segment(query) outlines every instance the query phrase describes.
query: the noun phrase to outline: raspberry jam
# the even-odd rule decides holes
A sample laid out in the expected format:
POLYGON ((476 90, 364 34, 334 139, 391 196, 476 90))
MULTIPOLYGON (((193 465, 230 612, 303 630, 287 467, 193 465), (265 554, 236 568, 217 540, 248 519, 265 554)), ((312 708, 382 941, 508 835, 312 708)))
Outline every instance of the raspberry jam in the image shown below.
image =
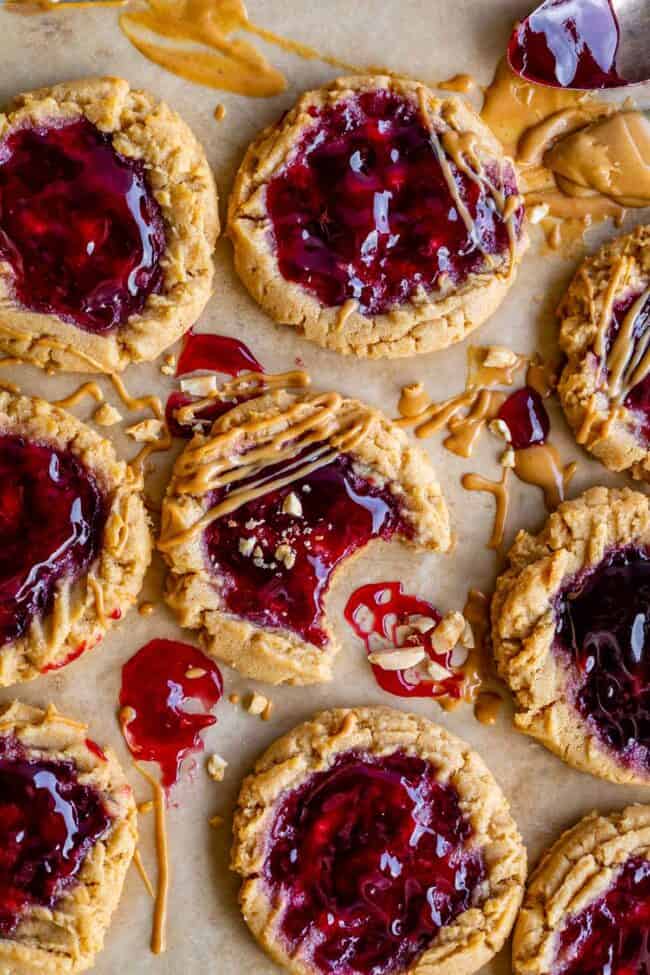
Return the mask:
POLYGON ((618 761, 650 772, 650 552, 630 547, 611 551, 597 567, 580 576, 560 596, 556 605, 557 632, 556 649, 571 660, 573 676, 569 691, 574 705, 592 730, 603 743, 614 751, 618 761))
POLYGON ((207 711, 216 706, 222 695, 223 685, 219 668, 198 649, 185 643, 162 639, 154 639, 141 648, 123 667, 120 697, 120 709, 133 709, 134 715, 122 712, 123 728, 128 747, 137 760, 156 762, 160 767, 162 784, 168 791, 178 780, 183 760, 191 753, 202 751, 201 731, 215 724, 217 718, 207 711), (197 703, 203 705, 204 711, 195 709, 197 703))
POLYGON ((263 373, 264 369, 247 346, 243 342, 227 336, 209 333, 195 333, 191 330, 185 337, 182 352, 179 359, 176 372, 178 376, 198 370, 207 370, 223 373, 234 377, 247 372, 263 373))
POLYGON ((543 444, 547 439, 550 429, 550 420, 542 399, 539 393, 530 387, 526 386, 510 394, 499 410, 498 416, 506 425, 510 433, 512 446, 517 450, 527 448, 536 444, 543 444))
POLYGON ((162 283, 161 259, 166 247, 162 213, 148 185, 143 164, 116 153, 109 136, 84 119, 15 130, 0 143, 0 258, 11 265, 15 297, 26 308, 35 312, 54 315, 84 330, 102 334, 118 327, 141 311, 148 296, 159 291, 162 283))
MULTIPOLYGON (((219 578, 219 590, 228 611, 259 626, 289 629, 316 646, 324 646, 330 639, 322 624, 324 598, 336 566, 374 538, 389 539, 398 531, 407 535, 411 530, 402 520, 399 503, 388 487, 379 487, 357 472, 352 458, 342 453, 332 462, 276 490, 272 490, 212 523, 204 535, 208 560, 219 578)), ((263 477, 268 482, 286 475, 286 466, 277 464, 265 467, 263 477)), ((212 507, 228 495, 228 487, 216 491, 209 500, 212 507)))
MULTIPOLYGON (((650 444, 650 372, 644 379, 631 389, 624 402, 624 406, 637 415, 638 419, 637 433, 645 444, 650 444)), ((636 294, 616 303, 613 309, 611 325, 607 337, 608 353, 627 314, 640 296, 636 294)), ((646 331, 650 323, 650 298, 645 303, 636 317, 632 334, 635 353, 637 350, 637 344, 646 331)))
POLYGON ((16 737, 4 735, 0 739, 0 936, 9 938, 31 907, 53 907, 61 896, 73 883, 89 851, 110 829, 112 821, 99 793, 94 788, 79 783, 77 771, 72 763, 30 757, 16 737))
POLYGON ((616 56, 619 45, 619 26, 611 0, 545 0, 532 14, 516 27, 509 42, 508 59, 513 70, 529 81, 551 86, 584 89, 601 89, 621 86, 628 83, 616 71, 616 56))
POLYGON ((274 906, 284 905, 278 923, 288 951, 319 972, 340 975, 386 975, 405 971, 425 951, 439 930, 480 900, 485 868, 481 851, 469 849, 473 829, 460 810, 458 794, 451 785, 437 782, 435 768, 424 760, 398 752, 380 757, 352 752, 342 753, 328 770, 316 773, 280 801, 270 833, 263 873, 274 906))
POLYGON ((640 858, 629 858, 605 894, 578 914, 570 917, 559 936, 556 956, 552 969, 552 975, 650 975, 650 862, 640 858))
POLYGON ((440 613, 428 602, 403 592, 402 584, 398 582, 383 582, 359 587, 351 596, 345 608, 345 618, 355 632, 364 642, 368 654, 376 650, 422 646, 428 659, 448 672, 448 678, 430 680, 420 668, 390 671, 372 664, 375 680, 383 690, 401 697, 448 697, 458 700, 463 696, 464 673, 456 669, 452 663, 452 652, 442 654, 434 652, 431 641, 432 631, 441 619, 440 613), (410 628, 410 624, 420 622, 431 627, 430 631, 420 632, 415 628, 402 638, 401 633, 410 628))
POLYGON ((46 616, 52 608, 57 585, 63 578, 71 582, 83 575, 99 553, 107 514, 105 502, 93 475, 70 453, 14 436, 0 435, 0 645, 25 635, 33 618, 46 616))
MULTIPOLYGON (((486 270, 486 255, 506 255, 509 249, 508 230, 484 183, 479 185, 449 162, 456 186, 474 224, 471 234, 461 218, 444 177, 429 131, 423 124, 417 105, 399 94, 383 91, 359 93, 340 105, 311 111, 314 121, 289 161, 268 185, 266 198, 281 272, 285 279, 300 284, 326 306, 340 306, 347 300, 356 299, 360 313, 371 315, 383 313, 409 300, 419 288, 431 292, 442 285, 441 276, 456 287, 471 273, 486 270)), ((507 197, 518 192, 514 172, 506 166, 503 187, 496 166, 485 174, 498 183, 507 197)), ((523 210, 514 217, 519 231, 523 210)))

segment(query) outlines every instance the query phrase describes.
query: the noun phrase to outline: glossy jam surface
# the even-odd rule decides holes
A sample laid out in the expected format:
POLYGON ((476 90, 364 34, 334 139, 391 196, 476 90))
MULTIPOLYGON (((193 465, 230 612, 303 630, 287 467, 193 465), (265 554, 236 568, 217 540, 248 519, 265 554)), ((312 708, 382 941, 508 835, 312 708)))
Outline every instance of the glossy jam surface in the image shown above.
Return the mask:
POLYGON ((616 59, 619 43, 619 26, 611 0, 545 0, 531 15, 515 28, 509 44, 508 57, 513 69, 529 81, 551 86, 584 89, 598 89, 622 86, 627 83, 617 72, 616 59))
POLYGON ((473 831, 461 812, 457 793, 451 785, 438 783, 435 768, 421 759, 401 753, 381 757, 349 752, 341 754, 329 770, 312 775, 303 785, 289 793, 279 804, 270 833, 263 873, 273 901, 285 904, 278 924, 291 953, 300 944, 300 956, 319 972, 340 975, 385 975, 402 972, 426 949, 440 929, 481 899, 479 887, 486 874, 481 852, 467 849, 473 831))
POLYGON ((557 632, 556 649, 571 659, 573 676, 570 692, 574 704, 601 741, 613 750, 623 763, 650 771, 650 553, 645 550, 626 548, 611 551, 596 568, 580 577, 561 594, 556 605, 557 632))
POLYGON ((112 147, 111 138, 84 119, 63 124, 17 129, 0 143, 0 258, 9 262, 13 272, 13 286, 17 300, 31 311, 54 315, 85 330, 103 334, 124 324, 130 316, 141 311, 148 296, 160 290, 162 279, 161 259, 166 246, 162 213, 147 184, 143 163, 120 156, 112 147))
POLYGON ((625 864, 606 893, 578 914, 571 917, 560 932, 556 956, 552 969, 552 975, 650 975, 650 864, 647 860, 631 858, 625 864))
MULTIPOLYGON (((624 401, 624 405, 638 416, 639 423, 637 434, 645 444, 650 444, 650 373, 631 390, 624 401)), ((638 299, 640 295, 631 295, 623 301, 616 303, 612 313, 612 321, 607 338, 608 350, 617 334, 627 314, 638 299)), ((634 350, 636 351, 638 339, 647 331, 650 324, 650 298, 645 303, 636 317, 633 330, 634 350)))
MULTIPOLYGON (((405 534, 410 530, 402 521, 398 501, 388 488, 375 485, 357 472, 349 455, 341 454, 331 463, 285 486, 265 494, 212 523, 205 532, 207 556, 219 578, 219 587, 228 611, 264 627, 289 629, 316 646, 324 646, 329 638, 322 625, 323 603, 334 570, 339 563, 374 538, 388 539, 398 530, 405 534), (299 502, 300 516, 284 512, 285 500, 292 493, 299 502)), ((269 483, 287 475, 283 465, 272 465, 264 469, 264 478, 269 483)), ((227 487, 215 493, 210 500, 213 506, 228 495, 227 487)))
POLYGON ((422 646, 429 659, 450 672, 449 678, 433 680, 428 678, 424 667, 393 671, 372 664, 375 680, 383 690, 401 697, 449 697, 458 699, 462 696, 464 676, 452 663, 452 653, 440 654, 433 650, 431 636, 433 629, 442 618, 433 604, 404 592, 400 582, 381 582, 360 587, 351 595, 345 608, 345 618, 366 647, 368 653, 389 649, 422 646), (401 636, 414 622, 432 626, 430 632, 411 631, 408 635, 401 636))
MULTIPOLYGON (((450 164, 457 189, 474 223, 471 233, 463 221, 445 180, 430 134, 421 121, 417 106, 397 94, 377 91, 361 94, 338 106, 312 111, 315 120, 286 166, 267 187, 267 206, 271 218, 280 269, 285 279, 302 285, 326 306, 340 306, 347 300, 357 300, 359 312, 373 316, 405 302, 420 288, 430 291, 440 287, 442 274, 455 286, 463 282, 470 273, 484 270, 487 255, 502 255, 509 250, 508 230, 485 188, 450 164)), ((506 173, 504 191, 507 196, 517 192, 513 171, 506 173)), ((496 169, 488 177, 498 181, 496 169)))
POLYGON ((0 436, 0 645, 26 634, 32 619, 46 615, 52 608, 57 583, 64 578, 72 581, 83 574, 99 553, 107 514, 104 499, 93 476, 72 454, 13 436, 0 436))
POLYGON ((177 641, 154 639, 141 648, 123 667, 120 700, 121 709, 131 708, 135 714, 122 719, 127 743, 136 760, 156 762, 160 767, 162 785, 168 790, 178 781, 183 760, 192 753, 202 751, 201 731, 215 724, 217 719, 209 711, 216 706, 222 695, 223 685, 220 672, 216 664, 195 647, 177 641))
POLYGON ((182 351, 178 361, 176 374, 181 375, 198 370, 207 370, 223 373, 233 377, 248 372, 264 372, 263 368, 251 351, 243 342, 231 337, 212 333, 197 333, 190 331, 185 337, 182 351))
POLYGON ((505 401, 499 411, 498 416, 507 426, 511 436, 511 442, 514 449, 522 449, 545 442, 550 430, 550 420, 542 399, 538 392, 530 387, 526 386, 512 393, 505 401))
POLYGON ((69 762, 31 758, 16 738, 5 735, 0 737, 0 937, 10 937, 28 908, 40 906, 51 908, 65 891, 73 884, 86 856, 96 842, 108 832, 112 821, 98 792, 90 786, 79 784, 76 768, 69 762))

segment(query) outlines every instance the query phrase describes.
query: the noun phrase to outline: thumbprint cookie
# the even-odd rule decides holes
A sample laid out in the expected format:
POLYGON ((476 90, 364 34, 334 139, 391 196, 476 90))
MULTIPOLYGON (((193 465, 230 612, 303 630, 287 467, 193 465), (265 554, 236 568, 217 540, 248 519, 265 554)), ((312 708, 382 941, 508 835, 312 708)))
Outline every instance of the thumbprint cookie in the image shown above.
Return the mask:
POLYGON ((0 953, 0 970, 8 975, 72 975, 92 967, 118 903, 137 840, 137 811, 132 791, 111 749, 104 750, 87 737, 87 726, 58 714, 52 706, 45 711, 16 702, 0 707, 0 953))
POLYGON ((303 975, 470 975, 486 965, 508 937, 522 899, 526 870, 526 854, 506 800, 483 761, 466 744, 427 719, 384 707, 324 711, 275 742, 262 756, 242 786, 235 815, 232 867, 241 877, 240 902, 244 919, 261 946, 288 972, 303 975))
POLYGON ((512 689, 516 704, 515 725, 539 740, 571 766, 615 782, 650 784, 650 501, 643 493, 594 487, 575 500, 562 503, 536 537, 521 530, 508 556, 507 568, 498 580, 492 606, 492 629, 494 650, 499 670, 512 689))
POLYGON ((634 805, 607 816, 591 813, 563 835, 545 855, 532 875, 515 930, 513 944, 513 975, 641 975, 648 971, 650 931, 650 806, 634 805))
POLYGON ((341 353, 367 357, 395 357, 441 349, 461 340, 493 314, 509 290, 527 243, 522 202, 512 161, 504 156, 499 143, 469 105, 457 98, 438 98, 423 84, 391 76, 344 77, 321 89, 304 94, 295 107, 259 136, 246 152, 230 198, 228 222, 238 273, 254 298, 275 321, 289 325, 310 340, 341 353))
POLYGON ((639 226, 632 233, 609 242, 581 265, 559 307, 561 322, 560 344, 567 360, 558 388, 563 409, 578 441, 612 471, 630 471, 636 479, 650 480, 650 226, 639 226))
POLYGON ((167 598, 182 625, 200 630, 204 649, 247 676, 273 683, 307 684, 329 680, 337 642, 325 617, 325 601, 335 571, 373 540, 398 538, 421 549, 446 551, 451 543, 447 509, 427 455, 409 442, 404 432, 371 407, 337 394, 279 389, 238 405, 217 419, 207 433, 197 433, 178 458, 163 505, 159 547, 168 563, 167 598))
POLYGON ((70 82, 18 95, 0 117, 0 351, 40 365, 75 371, 118 372, 131 362, 153 359, 192 326, 210 297, 213 274, 212 254, 219 226, 215 184, 203 151, 188 127, 172 109, 119 78, 104 77, 70 82))
POLYGON ((126 464, 117 460, 112 445, 73 416, 41 400, 0 392, 0 686, 7 686, 62 667, 99 642, 107 629, 123 616, 134 603, 150 559, 151 546, 148 522, 138 481, 126 464))

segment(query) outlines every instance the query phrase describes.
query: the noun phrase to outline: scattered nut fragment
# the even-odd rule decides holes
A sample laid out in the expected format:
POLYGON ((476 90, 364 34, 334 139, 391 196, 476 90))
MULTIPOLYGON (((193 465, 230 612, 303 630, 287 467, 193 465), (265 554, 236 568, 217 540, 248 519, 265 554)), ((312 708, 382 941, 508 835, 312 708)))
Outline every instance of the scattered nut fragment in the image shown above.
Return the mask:
POLYGON ((214 815, 208 820, 209 824, 212 828, 219 828, 224 825, 225 820, 222 816, 218 815, 214 815))
POLYGON ((204 397, 217 390, 218 386, 216 374, 210 374, 181 379, 180 384, 181 391, 190 395, 200 397, 204 397))
POLYGON ((512 438, 510 430, 506 423, 499 418, 491 420, 488 426, 489 431, 494 435, 505 441, 507 444, 511 442, 512 438))
POLYGON ((431 634, 431 646, 435 653, 442 654, 450 652, 458 643, 465 629, 465 619, 461 613, 457 611, 452 611, 444 616, 441 621, 431 634))
POLYGON ((287 569, 291 569, 295 565, 296 559, 295 551, 288 545, 286 543, 282 543, 275 549, 274 557, 280 562, 284 564, 287 569))
POLYGON ((189 679, 197 679, 202 677, 206 675, 207 671, 200 667, 190 666, 185 673, 185 676, 189 679))
POLYGON ((534 205, 534 206, 527 210, 527 215, 529 223, 533 225, 540 223, 549 213, 549 204, 545 203, 534 205))
POLYGON ((475 649, 475 642, 474 633, 471 625, 467 619, 465 619, 464 629, 459 642, 464 647, 468 649, 475 649))
POLYGON ((108 403, 102 403, 97 409, 93 415, 94 421, 99 425, 108 427, 116 424, 123 419, 122 414, 114 407, 108 403))
POLYGON ((172 354, 169 354, 164 357, 164 361, 160 368, 160 372, 164 375, 174 375, 175 370, 176 366, 176 356, 172 354))
POLYGON ((508 468, 515 468, 516 459, 514 450, 512 446, 508 446, 501 456, 500 462, 503 467, 508 468))
POLYGON ((427 671, 432 680, 440 682, 446 680, 453 676, 452 672, 445 668, 435 661, 431 660, 427 664, 427 671))
POLYGON ((163 428, 163 421, 156 418, 150 418, 134 424, 126 429, 126 433, 131 437, 138 442, 155 442, 159 437, 163 428))
POLYGON ((426 633, 435 628, 436 622, 433 618, 421 615, 415 615, 413 616, 409 616, 408 621, 410 627, 416 630, 420 633, 426 633))
POLYGON ((404 670, 415 666, 420 663, 426 656, 426 650, 421 646, 397 648, 389 650, 370 653, 368 658, 371 663, 379 667, 383 670, 392 671, 404 670))
POLYGON ((262 715, 268 704, 268 700, 264 695, 254 692, 251 697, 246 709, 249 714, 254 715, 262 715))
POLYGON ((210 777, 215 781, 223 781, 226 769, 228 765, 227 761, 221 756, 215 753, 210 756, 207 763, 207 771, 210 777))
POLYGON ((239 694, 237 693, 231 693, 229 696, 229 702, 234 705, 235 705, 239 704, 241 699, 239 694))
POLYGON ((249 557, 252 553, 256 545, 255 539, 252 537, 242 537, 239 539, 238 548, 240 553, 246 557, 249 557))
POLYGON ((303 509, 301 501, 295 492, 290 492, 285 498, 282 505, 282 513, 298 517, 302 517, 303 513, 303 509))
POLYGON ((483 362, 483 366, 489 368, 508 368, 515 365, 518 361, 518 357, 512 350, 507 347, 499 345, 490 345, 487 349, 486 355, 483 362))

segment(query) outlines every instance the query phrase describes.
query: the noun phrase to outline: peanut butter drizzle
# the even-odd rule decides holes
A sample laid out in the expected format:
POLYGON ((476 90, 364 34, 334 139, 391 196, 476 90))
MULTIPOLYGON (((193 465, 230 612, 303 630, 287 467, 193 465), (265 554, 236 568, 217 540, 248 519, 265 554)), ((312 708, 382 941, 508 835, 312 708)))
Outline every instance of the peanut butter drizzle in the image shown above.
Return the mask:
POLYGON ((490 615, 490 600, 482 591, 470 588, 462 613, 472 630, 475 646, 470 652, 464 667, 465 677, 464 700, 474 703, 474 716, 482 723, 494 724, 502 698, 497 693, 485 690, 485 683, 493 678, 489 649, 490 615), (491 721, 484 721, 487 698, 493 699, 492 704, 493 717, 491 721))
POLYGON ((198 414, 204 409, 216 401, 223 402, 236 401, 238 397, 258 395, 280 389, 297 389, 309 387, 311 380, 309 376, 304 370, 295 370, 282 373, 270 374, 253 372, 245 373, 222 384, 215 390, 210 392, 207 396, 177 409, 174 413, 175 418, 179 424, 192 426, 198 419, 198 414))
POLYGON ((576 463, 572 462, 563 467, 557 449, 551 444, 538 444, 519 450, 515 450, 515 474, 521 481, 541 488, 544 494, 545 503, 548 510, 554 510, 565 498, 567 488, 576 471, 576 463))
POLYGON ((543 399, 547 399, 556 389, 558 379, 556 370, 549 364, 539 359, 535 359, 528 364, 525 381, 527 385, 536 391, 543 399))
MULTIPOLYGON (((166 952, 166 930, 167 908, 170 875, 165 810, 165 796, 163 788, 157 780, 138 763, 134 762, 136 769, 149 783, 153 791, 156 845, 158 865, 157 888, 155 894, 155 902, 151 944, 151 951, 157 955, 166 952)), ((124 735, 124 720, 122 730, 124 735)))
POLYGON ((335 328, 335 332, 341 332, 344 328, 348 320, 357 310, 359 306, 357 299, 347 299, 340 308, 337 317, 335 328))
POLYGON ((177 532, 179 508, 176 502, 168 501, 163 512, 163 523, 158 548, 166 552, 208 527, 211 523, 256 498, 279 489, 330 463, 341 453, 353 449, 369 432, 374 421, 373 416, 360 407, 342 410, 342 397, 336 393, 310 394, 288 406, 276 416, 251 420, 223 432, 217 431, 191 442, 179 458, 172 481, 173 490, 180 495, 204 496, 221 487, 233 485, 233 489, 189 528, 177 532), (264 477, 264 471, 270 464, 283 463, 285 472, 270 480, 264 477), (252 442, 253 446, 241 453, 239 447, 252 442))
POLYGON ((474 446, 481 432, 487 423, 496 417, 507 396, 503 392, 485 389, 481 389, 476 396, 469 411, 464 417, 454 416, 449 420, 448 427, 450 434, 443 442, 445 448, 459 456, 466 458, 471 456, 474 446))
POLYGON ((133 862, 139 874, 148 893, 153 900, 155 900, 156 895, 145 867, 140 854, 139 849, 136 849, 133 856, 133 862))
POLYGON ((63 408, 69 408, 76 405, 87 397, 93 399, 96 403, 100 403, 104 402, 104 393, 96 382, 90 381, 82 384, 71 394, 59 400, 53 401, 53 405, 63 408))
POLYGON ((498 385, 509 386, 514 384, 516 374, 529 362, 526 356, 516 354, 514 360, 507 366, 486 366, 487 351, 485 347, 469 345, 467 353, 467 364, 468 368, 467 387, 486 387, 498 385))
POLYGON ((494 692, 486 691, 479 694, 475 703, 474 710, 475 717, 482 725, 491 726, 495 724, 503 702, 501 696, 494 692))
POLYGON ((503 58, 498 66, 493 81, 486 91, 482 114, 483 119, 517 162, 527 206, 546 205, 550 219, 543 220, 549 246, 555 250, 566 240, 581 236, 591 223, 611 217, 620 222, 624 215, 624 208, 647 206, 650 202, 650 123, 642 113, 606 103, 587 93, 533 84, 517 77, 503 58))
POLYGON ((493 530, 487 548, 497 549, 502 545, 509 504, 508 479, 509 469, 504 466, 501 481, 497 482, 488 479, 477 473, 466 473, 461 480, 462 485, 466 490, 490 493, 495 499, 495 514, 493 530))
POLYGON ((477 82, 471 75, 464 73, 458 73, 447 79, 436 83, 435 87, 441 90, 455 92, 463 94, 468 94, 477 87, 477 82))
POLYGON ((234 34, 239 31, 252 35, 293 55, 310 60, 319 60, 345 71, 358 72, 358 68, 323 54, 313 47, 282 37, 255 24, 249 18, 243 0, 147 0, 147 7, 120 15, 120 26, 124 34, 145 57, 174 74, 188 80, 208 87, 253 97, 270 97, 285 91, 287 80, 252 43, 234 34))

